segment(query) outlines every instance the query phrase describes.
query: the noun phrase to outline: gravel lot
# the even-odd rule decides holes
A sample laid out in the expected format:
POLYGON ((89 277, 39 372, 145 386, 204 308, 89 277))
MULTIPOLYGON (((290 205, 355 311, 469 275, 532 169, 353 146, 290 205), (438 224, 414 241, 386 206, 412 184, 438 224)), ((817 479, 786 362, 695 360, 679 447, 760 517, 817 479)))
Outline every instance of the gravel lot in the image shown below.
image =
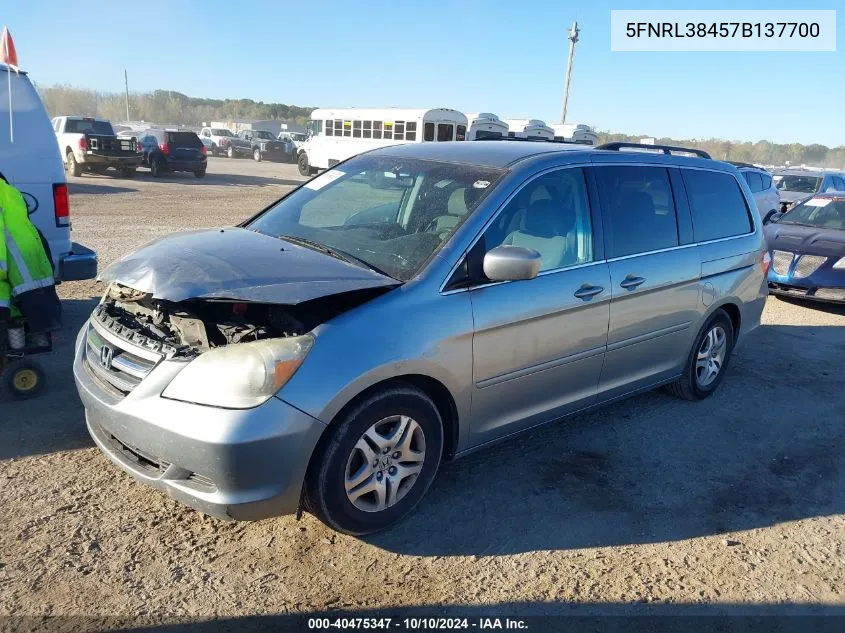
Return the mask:
MULTIPOLYGON (((843 605, 845 518, 845 310, 804 306, 769 298, 762 327, 736 353, 729 374, 716 396, 701 403, 686 403, 657 391, 547 428, 445 466, 417 513, 391 532, 362 540, 338 535, 307 515, 298 523, 293 516, 246 525, 210 519, 129 478, 100 455, 89 438, 70 374, 73 337, 102 291, 93 281, 61 285, 67 320, 53 355, 44 358, 49 387, 40 400, 0 404, 0 615, 80 615, 190 618, 442 605, 449 614, 470 606, 500 613, 546 613, 581 605, 707 605, 716 612, 731 605, 843 605)), ((134 180, 86 175, 70 183, 74 239, 98 250, 101 266, 156 237, 181 229, 233 224, 275 199, 300 180, 294 166, 212 158, 206 180, 176 174, 154 181, 145 170, 134 180)))

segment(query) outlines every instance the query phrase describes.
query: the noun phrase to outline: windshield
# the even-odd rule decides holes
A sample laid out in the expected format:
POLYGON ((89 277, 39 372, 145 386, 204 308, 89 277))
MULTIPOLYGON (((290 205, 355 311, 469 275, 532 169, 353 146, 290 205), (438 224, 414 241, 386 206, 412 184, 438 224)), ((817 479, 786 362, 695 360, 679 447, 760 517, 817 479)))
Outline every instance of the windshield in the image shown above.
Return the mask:
POLYGON ((251 230, 278 237, 287 236, 317 242, 355 257, 396 279, 406 281, 414 276, 492 189, 504 172, 495 168, 393 157, 359 156, 313 179, 280 201, 248 225, 251 230))
POLYGON ((230 130, 226 129, 212 129, 211 131, 214 136, 218 136, 229 137, 233 136, 232 132, 230 130))
POLYGON ((845 230, 845 199, 813 198, 795 207, 784 215, 779 221, 780 224, 794 224, 803 225, 826 229, 845 230))
POLYGON ((270 140, 275 140, 275 138, 271 133, 264 131, 256 131, 252 133, 255 138, 258 138, 270 140))
POLYGON ((775 175, 773 178, 776 184, 777 189, 781 191, 787 191, 803 193, 816 193, 820 187, 822 179, 819 177, 800 175, 775 175))
POLYGON ((67 119, 65 127, 65 133, 90 133, 114 136, 114 132, 111 123, 108 121, 89 119, 67 119))

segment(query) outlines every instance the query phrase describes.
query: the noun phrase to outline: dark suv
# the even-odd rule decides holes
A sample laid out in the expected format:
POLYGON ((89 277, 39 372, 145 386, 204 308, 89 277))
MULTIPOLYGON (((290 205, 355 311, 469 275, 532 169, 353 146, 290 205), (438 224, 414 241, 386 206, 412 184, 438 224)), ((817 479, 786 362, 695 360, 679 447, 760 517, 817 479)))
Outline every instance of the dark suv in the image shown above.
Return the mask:
POLYGON ((198 178, 205 177, 207 165, 206 149, 196 133, 188 130, 174 130, 150 129, 143 132, 138 139, 139 151, 143 152, 142 165, 150 167, 152 177, 159 177, 166 172, 175 171, 192 172, 198 178))

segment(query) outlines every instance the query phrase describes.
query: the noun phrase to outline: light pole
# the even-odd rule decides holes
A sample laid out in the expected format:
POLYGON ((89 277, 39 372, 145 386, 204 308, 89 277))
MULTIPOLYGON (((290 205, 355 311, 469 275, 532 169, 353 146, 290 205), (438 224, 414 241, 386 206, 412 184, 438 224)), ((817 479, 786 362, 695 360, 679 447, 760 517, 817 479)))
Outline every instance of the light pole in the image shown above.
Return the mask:
POLYGON ((569 32, 569 36, 570 44, 564 93, 563 107, 562 112, 561 123, 565 123, 567 114, 571 78, 573 62, 574 58, 575 46, 579 38, 579 29, 576 21, 574 21, 569 32))

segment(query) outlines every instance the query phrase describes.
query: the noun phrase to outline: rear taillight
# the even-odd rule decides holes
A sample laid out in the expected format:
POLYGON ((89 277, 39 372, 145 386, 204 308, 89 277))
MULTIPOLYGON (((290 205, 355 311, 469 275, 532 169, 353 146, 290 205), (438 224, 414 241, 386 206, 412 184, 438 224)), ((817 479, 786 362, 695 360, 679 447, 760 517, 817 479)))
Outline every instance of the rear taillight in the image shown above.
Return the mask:
POLYGON ((170 151, 169 145, 167 143, 163 143, 158 147, 160 147, 160 151, 165 155, 169 155, 170 151))
POLYGON ((766 250, 761 253, 760 264, 764 277, 768 276, 769 271, 771 263, 771 258, 769 252, 766 250))
POLYGON ((201 149, 201 153, 203 156, 207 156, 207 147, 204 145, 202 145, 200 149, 201 149))
POLYGON ((57 227, 65 227, 70 225, 69 208, 69 198, 67 185, 63 183, 53 184, 53 194, 55 221, 57 227))
POLYGON ((88 149, 88 145, 87 138, 83 136, 79 140, 78 145, 80 150, 85 151, 88 149))

